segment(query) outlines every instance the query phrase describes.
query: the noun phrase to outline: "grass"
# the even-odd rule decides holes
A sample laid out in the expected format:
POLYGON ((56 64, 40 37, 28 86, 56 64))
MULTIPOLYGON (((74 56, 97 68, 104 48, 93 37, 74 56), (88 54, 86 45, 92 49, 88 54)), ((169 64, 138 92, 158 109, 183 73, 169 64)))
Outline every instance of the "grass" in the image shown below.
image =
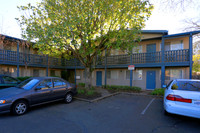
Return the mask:
POLYGON ((157 88, 155 89, 151 92, 151 96, 152 95, 164 96, 164 90, 166 89, 161 88, 157 88))

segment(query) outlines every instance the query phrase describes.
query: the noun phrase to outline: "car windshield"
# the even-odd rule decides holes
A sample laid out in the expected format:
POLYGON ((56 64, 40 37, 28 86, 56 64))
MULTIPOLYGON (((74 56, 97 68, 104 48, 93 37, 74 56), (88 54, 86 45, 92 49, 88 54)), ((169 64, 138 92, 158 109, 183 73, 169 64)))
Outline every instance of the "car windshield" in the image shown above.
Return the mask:
POLYGON ((39 80, 37 79, 29 79, 27 80, 26 80, 18 85, 17 86, 18 88, 22 88, 26 90, 29 90, 39 82, 39 80))
POLYGON ((175 82, 172 86, 172 89, 175 90, 179 90, 194 91, 200 91, 200 81, 179 81, 175 82))

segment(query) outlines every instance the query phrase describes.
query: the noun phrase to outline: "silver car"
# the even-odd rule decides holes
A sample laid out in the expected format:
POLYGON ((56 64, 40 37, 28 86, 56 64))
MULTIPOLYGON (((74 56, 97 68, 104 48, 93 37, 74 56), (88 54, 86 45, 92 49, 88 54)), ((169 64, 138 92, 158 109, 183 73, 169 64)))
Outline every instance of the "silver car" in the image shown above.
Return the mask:
POLYGON ((167 113, 170 113, 182 115, 191 117, 200 118, 200 80, 182 79, 175 79, 177 80, 172 80, 168 85, 165 90, 164 99, 164 108, 167 113))

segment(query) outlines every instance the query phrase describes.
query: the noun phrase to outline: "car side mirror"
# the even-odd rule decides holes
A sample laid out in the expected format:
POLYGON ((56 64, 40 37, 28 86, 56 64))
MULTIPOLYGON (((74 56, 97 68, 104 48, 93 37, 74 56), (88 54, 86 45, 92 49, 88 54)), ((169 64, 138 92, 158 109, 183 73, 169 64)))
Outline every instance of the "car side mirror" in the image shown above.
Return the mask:
POLYGON ((161 86, 164 88, 166 88, 166 85, 161 86))
POLYGON ((37 91, 37 90, 41 90, 41 88, 42 87, 38 86, 34 89, 37 91))

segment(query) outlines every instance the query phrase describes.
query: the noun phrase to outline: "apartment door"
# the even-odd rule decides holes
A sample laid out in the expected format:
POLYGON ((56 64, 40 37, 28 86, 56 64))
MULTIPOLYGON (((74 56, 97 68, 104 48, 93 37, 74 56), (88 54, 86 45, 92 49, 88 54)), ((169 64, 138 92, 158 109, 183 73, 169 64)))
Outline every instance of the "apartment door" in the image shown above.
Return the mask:
POLYGON ((156 57, 156 52, 155 54, 156 50, 156 44, 148 44, 146 47, 146 53, 147 51, 146 56, 146 62, 151 63, 156 63, 154 61, 156 57))
POLYGON ((102 86, 102 71, 97 71, 96 74, 96 86, 102 86))
POLYGON ((156 83, 156 71, 147 71, 146 78, 146 89, 155 89, 156 83))

